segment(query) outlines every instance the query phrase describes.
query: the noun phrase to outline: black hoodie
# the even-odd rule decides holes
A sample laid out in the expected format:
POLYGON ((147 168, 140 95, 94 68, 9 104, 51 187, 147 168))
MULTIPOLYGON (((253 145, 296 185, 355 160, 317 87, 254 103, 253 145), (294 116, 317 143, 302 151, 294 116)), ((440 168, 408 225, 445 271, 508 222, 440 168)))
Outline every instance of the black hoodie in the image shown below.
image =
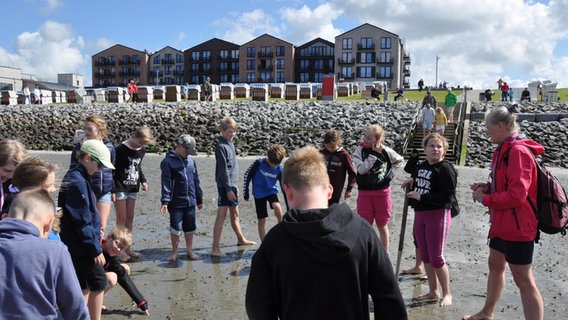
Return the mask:
POLYGON ((400 320, 407 319, 406 310, 391 263, 375 232, 369 224, 353 212, 346 203, 332 205, 329 209, 321 209, 301 211, 292 209, 283 217, 283 221, 270 230, 253 258, 246 294, 246 308, 249 319, 369 319, 368 294, 373 298, 375 318, 400 320))

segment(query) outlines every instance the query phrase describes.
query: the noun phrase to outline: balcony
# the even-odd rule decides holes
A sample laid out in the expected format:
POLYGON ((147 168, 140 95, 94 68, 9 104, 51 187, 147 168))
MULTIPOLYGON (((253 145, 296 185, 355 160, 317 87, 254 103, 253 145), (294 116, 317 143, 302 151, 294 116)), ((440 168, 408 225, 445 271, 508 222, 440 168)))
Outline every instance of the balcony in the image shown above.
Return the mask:
POLYGON ((355 59, 351 58, 353 59, 344 59, 338 58, 338 65, 351 65, 355 64, 355 59))
POLYGON ((128 76, 134 76, 139 77, 140 75, 140 71, 121 71, 123 72, 119 72, 119 76, 123 77, 128 76))
POLYGON ((391 79, 393 78, 393 74, 391 72, 390 74, 386 74, 376 73, 376 79, 391 79))
POLYGON ((411 64, 411 60, 410 55, 406 54, 403 55, 403 60, 404 64, 411 64))
POLYGON ((261 58, 269 58, 273 57, 273 52, 258 52, 258 57, 261 58))
POLYGON ((161 63, 165 65, 168 64, 166 65, 171 65, 175 64, 175 61, 172 59, 163 59, 162 58, 161 63))
POLYGON ((184 71, 182 71, 174 70, 173 73, 174 76, 182 76, 184 75, 184 71))
POLYGON ((114 72, 96 72, 95 75, 96 78, 114 78, 116 75, 116 73, 114 72))
POLYGON ((115 62, 114 60, 110 61, 104 60, 100 61, 99 59, 99 61, 95 61, 95 66, 115 66, 115 62))
POLYGON ((406 77, 410 77, 411 73, 410 69, 406 68, 403 70, 403 75, 406 77))
POLYGON ((260 64, 257 68, 258 71, 272 71, 274 69, 273 66, 262 66, 260 64))
POLYGON ((368 61, 361 61, 359 58, 357 62, 359 64, 375 64, 376 62, 376 57, 374 57, 368 61))
POLYGON ((390 58, 392 59, 381 60, 377 60, 377 64, 386 65, 392 65, 394 63, 394 59, 390 58))
POLYGON ((337 75, 340 79, 342 78, 348 80, 356 78, 354 74, 349 75, 341 74, 343 73, 338 73, 337 75))
POLYGON ((358 44, 357 47, 358 50, 374 50, 375 48, 375 44, 358 44))
POLYGON ((139 60, 127 59, 125 60, 121 60, 119 61, 119 65, 139 65, 140 63, 140 61, 139 60))

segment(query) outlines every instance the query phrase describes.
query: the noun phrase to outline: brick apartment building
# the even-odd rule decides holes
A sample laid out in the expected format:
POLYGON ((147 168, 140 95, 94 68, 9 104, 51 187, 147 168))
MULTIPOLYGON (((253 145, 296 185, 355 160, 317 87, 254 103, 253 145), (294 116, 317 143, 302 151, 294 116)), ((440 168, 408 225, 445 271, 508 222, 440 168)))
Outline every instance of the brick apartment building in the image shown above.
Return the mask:
POLYGON ((184 56, 183 51, 167 46, 166 47, 150 55, 150 65, 149 69, 150 71, 149 84, 154 85, 171 85, 176 84, 180 85, 184 83, 184 56))
POLYGON ((295 65, 295 82, 300 83, 315 82, 317 83, 322 82, 323 76, 334 73, 334 56, 335 44, 321 38, 318 38, 296 48, 295 65))
POLYGON ((185 71, 185 81, 191 84, 202 84, 208 75, 211 79, 211 83, 235 83, 239 82, 239 45, 219 39, 215 38, 184 51, 185 71))
POLYGON ((239 78, 242 82, 251 83, 281 83, 294 81, 294 57, 295 47, 290 43, 267 34, 264 34, 244 44, 240 48, 240 62, 239 78))
POLYGON ((141 51, 117 44, 92 56, 92 87, 126 86, 130 79, 134 79, 137 83, 144 84, 149 84, 149 55, 146 51, 141 51))

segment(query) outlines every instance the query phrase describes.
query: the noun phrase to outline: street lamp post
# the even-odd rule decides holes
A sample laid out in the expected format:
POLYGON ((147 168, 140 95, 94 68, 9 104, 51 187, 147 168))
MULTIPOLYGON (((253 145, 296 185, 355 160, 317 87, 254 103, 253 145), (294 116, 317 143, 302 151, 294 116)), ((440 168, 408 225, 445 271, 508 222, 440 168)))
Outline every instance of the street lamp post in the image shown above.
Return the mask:
POLYGON ((437 82, 438 76, 438 61, 440 58, 441 57, 437 55, 436 58, 436 65, 435 69, 436 67, 435 74, 435 82, 434 87, 437 87, 438 85, 438 80, 437 82))

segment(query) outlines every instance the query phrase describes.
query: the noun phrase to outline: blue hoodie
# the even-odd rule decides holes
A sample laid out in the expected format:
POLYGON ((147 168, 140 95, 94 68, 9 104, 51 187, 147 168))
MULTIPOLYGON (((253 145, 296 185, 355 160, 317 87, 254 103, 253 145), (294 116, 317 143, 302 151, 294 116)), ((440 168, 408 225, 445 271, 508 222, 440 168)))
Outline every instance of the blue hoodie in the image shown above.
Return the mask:
POLYGON ((200 185, 197 168, 194 160, 190 157, 183 158, 172 150, 168 152, 160 164, 161 172, 162 195, 161 199, 162 205, 168 205, 169 208, 184 208, 190 206, 194 206, 202 204, 202 198, 203 194, 200 185))
MULTIPOLYGON (((96 172, 91 178, 91 183, 94 191, 97 198, 108 193, 113 192, 114 182, 113 174, 113 170, 105 167, 100 172, 96 172)), ((105 138, 103 142, 107 147, 111 155, 111 161, 114 166, 116 159, 116 151, 114 146, 109 140, 105 138)), ((70 169, 78 164, 76 156, 80 149, 81 144, 76 144, 71 154, 70 169)))
POLYGON ((88 311, 74 269, 68 250, 63 243, 40 238, 38 227, 27 221, 11 218, 6 218, 0 222, 0 276, 2 280, 0 284, 0 319, 57 319, 57 306, 64 319, 89 319, 88 311))

